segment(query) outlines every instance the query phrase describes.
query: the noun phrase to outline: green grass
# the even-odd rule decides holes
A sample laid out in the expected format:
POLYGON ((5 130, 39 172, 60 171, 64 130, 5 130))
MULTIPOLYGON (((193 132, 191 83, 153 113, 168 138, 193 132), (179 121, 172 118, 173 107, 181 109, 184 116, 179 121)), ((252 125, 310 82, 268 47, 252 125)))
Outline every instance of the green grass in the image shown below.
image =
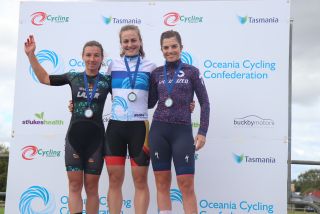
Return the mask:
POLYGON ((288 211, 288 213, 286 214, 312 214, 316 212, 310 212, 296 211, 288 211))
POLYGON ((4 207, 0 207, 0 214, 4 214, 4 207))

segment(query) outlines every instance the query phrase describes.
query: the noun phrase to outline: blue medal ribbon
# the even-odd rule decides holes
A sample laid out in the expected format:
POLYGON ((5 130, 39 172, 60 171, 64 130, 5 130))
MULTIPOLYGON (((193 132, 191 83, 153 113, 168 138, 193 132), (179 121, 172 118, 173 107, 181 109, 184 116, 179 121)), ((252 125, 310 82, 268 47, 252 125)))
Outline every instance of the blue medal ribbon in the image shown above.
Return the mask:
POLYGON ((138 56, 138 57, 135 69, 133 76, 132 78, 130 68, 128 63, 127 58, 130 58, 126 56, 125 55, 124 60, 127 71, 128 76, 130 81, 131 89, 133 90, 135 86, 137 75, 140 63, 140 56, 138 56))
POLYGON ((164 71, 164 82, 167 89, 167 91, 170 98, 170 96, 173 90, 174 86, 176 83, 179 71, 181 70, 182 65, 181 61, 175 70, 173 78, 171 83, 170 84, 168 79, 167 72, 167 61, 164 66, 163 73, 164 71))
POLYGON ((90 95, 88 81, 87 77, 86 72, 84 72, 84 76, 83 79, 84 77, 84 82, 86 91, 87 101, 88 106, 90 109, 90 106, 96 92, 99 80, 100 75, 98 72, 98 74, 95 81, 91 94, 90 95))

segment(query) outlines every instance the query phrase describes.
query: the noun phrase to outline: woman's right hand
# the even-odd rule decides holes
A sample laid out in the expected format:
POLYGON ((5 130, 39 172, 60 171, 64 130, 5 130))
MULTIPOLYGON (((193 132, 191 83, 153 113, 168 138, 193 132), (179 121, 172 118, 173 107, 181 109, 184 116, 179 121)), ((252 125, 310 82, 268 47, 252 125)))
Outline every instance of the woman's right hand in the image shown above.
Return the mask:
POLYGON ((31 55, 29 54, 34 54, 36 47, 35 41, 33 35, 29 35, 29 37, 28 37, 26 42, 24 44, 24 49, 27 56, 31 55))
POLYGON ((73 101, 71 100, 69 100, 69 103, 68 108, 71 113, 73 112, 74 108, 73 101))

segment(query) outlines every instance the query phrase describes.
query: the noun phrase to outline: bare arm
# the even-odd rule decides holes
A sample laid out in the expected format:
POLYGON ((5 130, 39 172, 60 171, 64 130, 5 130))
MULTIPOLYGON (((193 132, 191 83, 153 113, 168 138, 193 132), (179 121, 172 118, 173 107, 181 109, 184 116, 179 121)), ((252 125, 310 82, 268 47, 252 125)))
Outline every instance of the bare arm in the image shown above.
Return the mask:
POLYGON ((43 68, 34 54, 36 47, 35 41, 33 35, 30 35, 26 42, 25 41, 24 48, 25 52, 34 71, 39 81, 43 84, 45 84, 50 85, 50 81, 49 76, 45 69, 43 68))

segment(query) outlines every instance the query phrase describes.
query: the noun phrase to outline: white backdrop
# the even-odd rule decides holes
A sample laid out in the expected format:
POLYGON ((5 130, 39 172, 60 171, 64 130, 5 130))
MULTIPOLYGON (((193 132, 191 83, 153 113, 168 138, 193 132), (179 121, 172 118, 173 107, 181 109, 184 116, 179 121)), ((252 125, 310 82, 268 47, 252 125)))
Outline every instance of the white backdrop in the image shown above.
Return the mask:
MULTIPOLYGON (((250 213, 254 214, 267 213, 286 213, 288 113, 289 8, 291 4, 286 0, 244 1, 153 2, 61 2, 57 3, 41 2, 22 2, 20 10, 14 117, 14 136, 11 144, 6 204, 6 213, 57 213, 64 214, 68 213, 67 196, 67 180, 64 164, 64 139, 70 117, 66 104, 71 97, 69 86, 59 87, 51 87, 39 84, 34 77, 23 49, 23 43, 29 34, 34 34, 37 42, 37 57, 50 74, 60 74, 70 71, 84 71, 84 66, 81 57, 82 47, 86 41, 97 40, 103 44, 106 54, 106 66, 114 58, 119 57, 120 46, 118 33, 121 27, 127 23, 138 25, 142 33, 143 43, 147 58, 161 65, 164 61, 160 49, 159 35, 165 30, 174 29, 181 33, 184 47, 182 60, 199 68, 204 78, 211 104, 210 124, 206 146, 196 154, 196 189, 199 213, 221 214, 250 213)), ((127 162, 127 172, 124 188, 123 214, 134 213, 133 204, 133 186, 130 174, 129 162, 127 162)), ((100 183, 100 213, 108 213, 106 198, 108 182, 106 170, 104 168, 100 183)), ((172 185, 171 198, 173 202, 174 213, 183 213, 181 195, 175 182, 172 185)), ((153 172, 150 169, 149 178, 151 197, 149 213, 157 213, 153 172)), ((193 117, 194 134, 199 126, 199 105, 197 105, 193 117)), ((109 96, 103 117, 107 118, 111 108, 109 96)), ((107 67, 103 67, 101 72, 106 71, 107 67)))

